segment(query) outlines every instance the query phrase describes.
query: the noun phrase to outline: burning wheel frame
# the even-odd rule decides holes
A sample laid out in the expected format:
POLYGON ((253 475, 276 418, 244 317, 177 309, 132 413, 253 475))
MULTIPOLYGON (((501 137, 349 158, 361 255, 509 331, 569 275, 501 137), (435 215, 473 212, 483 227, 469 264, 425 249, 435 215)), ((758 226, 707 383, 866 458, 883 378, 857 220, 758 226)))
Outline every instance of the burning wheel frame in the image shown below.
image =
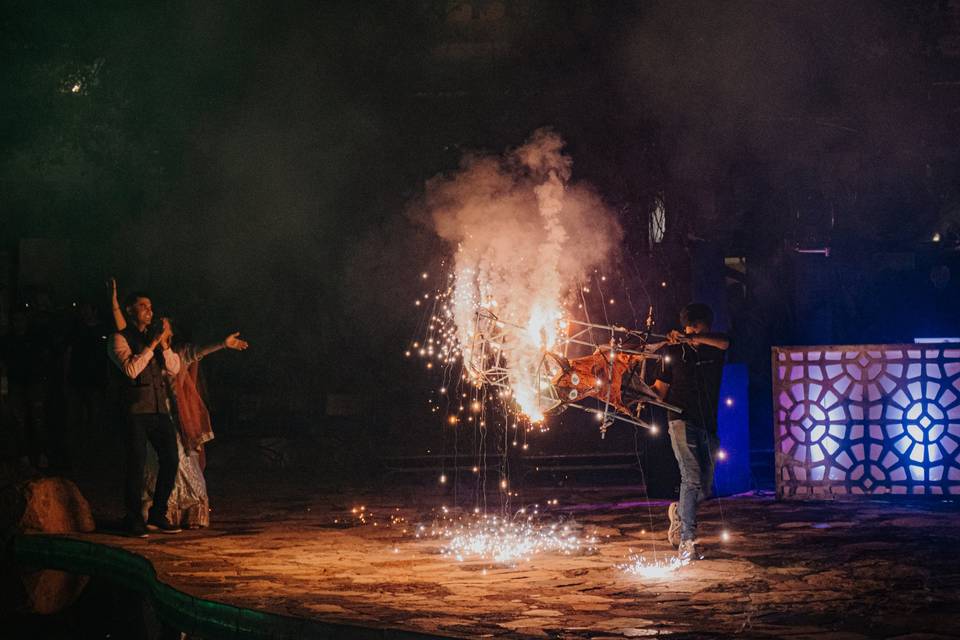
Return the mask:
MULTIPOLYGON (((680 413, 680 408, 663 402, 643 380, 648 361, 658 361, 663 357, 655 353, 666 344, 665 337, 629 329, 616 325, 603 325, 576 320, 566 320, 567 335, 555 345, 562 353, 544 349, 536 370, 536 397, 539 411, 544 415, 556 415, 571 407, 596 415, 601 419, 601 434, 616 420, 649 429, 654 427, 639 417, 639 411, 631 411, 627 404, 637 405, 652 404, 680 413), (571 346, 590 347, 594 353, 585 356, 568 358, 571 346), (630 402, 624 402, 621 385, 628 370, 630 374, 630 402), (593 339, 595 331, 609 339, 603 344, 593 339), (582 403, 592 397, 600 406, 592 407, 582 403), (632 370, 635 366, 641 367, 637 373, 632 370), (660 338, 658 342, 651 342, 651 338, 660 338)), ((522 326, 499 319, 489 308, 477 309, 471 343, 465 351, 464 364, 474 382, 491 386, 506 391, 510 390, 510 371, 504 356, 512 329, 523 330, 522 326)))

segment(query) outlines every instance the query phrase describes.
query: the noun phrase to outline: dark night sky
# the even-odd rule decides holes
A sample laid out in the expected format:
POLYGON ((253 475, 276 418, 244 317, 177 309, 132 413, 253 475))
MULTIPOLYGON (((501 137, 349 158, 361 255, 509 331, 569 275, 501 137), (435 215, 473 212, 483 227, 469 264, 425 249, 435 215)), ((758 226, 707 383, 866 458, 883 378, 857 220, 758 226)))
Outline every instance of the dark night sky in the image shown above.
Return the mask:
POLYGON ((589 180, 621 215, 631 246, 644 246, 645 213, 659 194, 667 202, 669 245, 682 255, 690 235, 721 243, 731 255, 754 256, 759 264, 775 265, 785 242, 829 242, 849 255, 909 249, 960 219, 957 111, 960 101, 946 83, 956 81, 956 2, 553 2, 545 0, 448 2, 213 2, 6 2, 3 15, 2 194, 4 247, 12 252, 24 237, 67 238, 73 249, 68 294, 97 292, 104 275, 115 272, 124 287, 149 288, 157 303, 203 334, 241 327, 260 352, 251 353, 248 382, 331 387, 388 379, 413 318, 402 312, 419 272, 436 257, 437 243, 404 215, 429 177, 455 168, 464 150, 500 151, 518 145, 538 127, 550 126, 567 140, 577 180, 589 180))

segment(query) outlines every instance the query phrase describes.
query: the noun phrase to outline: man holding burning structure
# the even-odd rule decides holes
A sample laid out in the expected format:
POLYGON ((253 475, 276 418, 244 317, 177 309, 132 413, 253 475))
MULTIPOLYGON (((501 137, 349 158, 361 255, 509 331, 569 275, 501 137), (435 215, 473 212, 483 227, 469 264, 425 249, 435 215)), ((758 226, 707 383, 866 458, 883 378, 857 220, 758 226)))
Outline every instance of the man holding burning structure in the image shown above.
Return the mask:
POLYGON ((711 333, 713 313, 708 304, 690 303, 682 311, 679 318, 682 331, 672 330, 667 337, 670 343, 664 350, 661 370, 653 388, 662 400, 681 409, 680 413, 668 411, 671 444, 681 472, 679 502, 671 503, 668 512, 670 523, 667 540, 678 546, 681 559, 695 560, 700 558, 696 545, 696 515, 698 503, 709 497, 712 489, 715 461, 719 446, 717 417, 720 386, 729 339, 725 334, 711 333))

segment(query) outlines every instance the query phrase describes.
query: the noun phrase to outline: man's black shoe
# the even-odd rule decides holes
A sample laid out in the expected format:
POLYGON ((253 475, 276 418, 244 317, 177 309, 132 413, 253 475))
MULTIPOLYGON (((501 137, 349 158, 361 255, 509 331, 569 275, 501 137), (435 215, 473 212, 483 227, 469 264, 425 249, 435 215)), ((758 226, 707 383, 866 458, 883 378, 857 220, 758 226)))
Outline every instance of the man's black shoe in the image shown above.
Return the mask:
POLYGON ((171 534, 181 533, 182 529, 178 526, 169 523, 165 520, 151 519, 147 523, 146 528, 151 531, 158 531, 162 533, 171 534))
POLYGON ((129 537, 144 538, 148 538, 148 532, 142 521, 137 521, 126 524, 126 533, 129 537))

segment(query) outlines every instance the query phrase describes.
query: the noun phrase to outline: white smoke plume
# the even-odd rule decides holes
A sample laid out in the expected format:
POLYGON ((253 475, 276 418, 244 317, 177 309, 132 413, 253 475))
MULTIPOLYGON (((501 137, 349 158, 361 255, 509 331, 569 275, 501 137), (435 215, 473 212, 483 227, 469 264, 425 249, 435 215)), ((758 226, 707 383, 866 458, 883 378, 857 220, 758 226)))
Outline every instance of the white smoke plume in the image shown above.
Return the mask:
POLYGON ((477 308, 488 308, 504 321, 526 328, 511 335, 504 352, 514 397, 521 410, 534 419, 538 419, 535 372, 544 348, 551 348, 556 341, 557 324, 563 317, 578 279, 616 257, 622 233, 615 216, 588 184, 571 182, 573 160, 562 152, 564 141, 553 131, 538 129, 524 145, 501 156, 473 155, 464 158, 457 173, 436 177, 428 182, 424 200, 434 229, 453 251, 455 280, 451 308, 460 345, 469 345, 477 308))

